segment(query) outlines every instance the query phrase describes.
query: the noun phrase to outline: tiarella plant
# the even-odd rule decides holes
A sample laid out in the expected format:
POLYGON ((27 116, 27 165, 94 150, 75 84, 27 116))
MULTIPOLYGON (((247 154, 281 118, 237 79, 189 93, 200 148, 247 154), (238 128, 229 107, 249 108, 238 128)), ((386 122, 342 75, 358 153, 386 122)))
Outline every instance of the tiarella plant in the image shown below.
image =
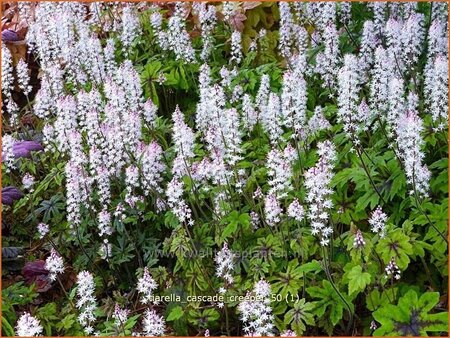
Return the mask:
POLYGON ((448 331, 448 11, 446 2, 162 2, 68 2, 8 2, 2 24, 2 262, 2 335, 205 336, 446 335, 448 331))

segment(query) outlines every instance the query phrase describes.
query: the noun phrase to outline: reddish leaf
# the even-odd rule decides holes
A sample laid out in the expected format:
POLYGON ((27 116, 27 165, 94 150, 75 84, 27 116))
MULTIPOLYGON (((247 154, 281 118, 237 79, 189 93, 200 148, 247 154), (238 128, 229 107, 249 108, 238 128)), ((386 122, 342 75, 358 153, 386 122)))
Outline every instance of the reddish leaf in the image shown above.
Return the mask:
POLYGON ((35 278, 34 282, 36 286, 36 290, 38 293, 42 293, 47 291, 52 288, 52 284, 51 282, 46 275, 40 275, 35 278))
POLYGON ((37 260, 39 261, 27 262, 22 270, 22 273, 25 279, 25 282, 29 285, 35 283, 37 288, 37 292, 44 292, 48 291, 51 287, 51 282, 48 278, 48 272, 45 268, 45 261, 41 260, 37 260))
POLYGON ((246 1, 244 2, 242 7, 244 11, 252 9, 257 7, 262 3, 260 2, 246 1))
POLYGON ((22 273, 24 277, 27 282, 37 276, 42 275, 46 275, 49 273, 48 272, 45 268, 45 261, 41 260, 31 262, 27 262, 22 270, 22 273))
POLYGON ((244 23, 243 23, 246 19, 247 18, 243 13, 235 12, 230 19, 230 23, 234 28, 235 29, 242 32, 244 28, 244 23))

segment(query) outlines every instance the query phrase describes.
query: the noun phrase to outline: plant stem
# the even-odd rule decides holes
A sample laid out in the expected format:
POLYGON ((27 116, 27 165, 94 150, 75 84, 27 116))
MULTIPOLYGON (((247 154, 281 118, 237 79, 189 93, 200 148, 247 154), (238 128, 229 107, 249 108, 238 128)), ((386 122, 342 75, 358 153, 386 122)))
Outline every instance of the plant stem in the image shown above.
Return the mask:
POLYGON ((76 309, 73 303, 64 287, 59 277, 57 275, 56 278, 60 286, 72 309, 76 314, 76 309))
POLYGON ((350 306, 346 300, 336 286, 332 278, 331 274, 329 270, 329 263, 328 261, 329 257, 325 254, 325 250, 322 248, 323 249, 324 265, 324 270, 327 276, 327 278, 331 284, 333 288, 343 302, 347 308, 349 315, 349 321, 346 330, 346 334, 349 334, 351 329, 353 325, 353 319, 354 315, 352 311, 350 306))
POLYGON ((413 168, 413 179, 414 195, 416 203, 416 205, 418 209, 424 216, 427 220, 429 224, 439 235, 448 245, 448 241, 447 239, 432 222, 429 217, 424 211, 421 206, 421 202, 419 201, 419 197, 417 191, 415 180, 415 173, 413 168))
POLYGON ((386 203, 380 192, 378 190, 369 172, 363 159, 362 158, 361 153, 358 147, 355 147, 356 151, 364 170, 366 173, 372 186, 379 197, 383 204, 384 206, 386 203))

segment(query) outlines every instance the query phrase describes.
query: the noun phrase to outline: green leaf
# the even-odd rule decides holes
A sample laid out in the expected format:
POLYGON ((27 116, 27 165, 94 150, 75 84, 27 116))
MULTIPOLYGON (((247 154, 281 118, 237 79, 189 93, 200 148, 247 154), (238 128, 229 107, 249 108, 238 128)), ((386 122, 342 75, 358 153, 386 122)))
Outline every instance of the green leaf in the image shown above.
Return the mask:
POLYGON ((330 309, 330 316, 331 322, 334 326, 335 325, 342 319, 343 313, 343 306, 331 306, 330 309))
POLYGON ((244 213, 239 216, 239 222, 241 225, 243 229, 249 229, 251 224, 251 218, 249 214, 245 213, 244 213))
POLYGON ((354 293, 358 293, 364 290, 368 284, 370 284, 371 279, 371 275, 370 274, 366 272, 362 272, 362 267, 358 265, 354 267, 353 267, 347 275, 347 277, 349 280, 349 291, 348 289, 349 295, 350 295, 354 293))
POLYGON ((56 325, 57 330, 63 330, 61 329, 67 330, 71 328, 76 321, 76 317, 74 314, 70 314, 66 316, 62 319, 63 320, 57 322, 56 325))
POLYGON ((420 298, 418 305, 422 311, 427 312, 433 309, 433 308, 439 301, 439 293, 437 292, 425 292, 420 298))
POLYGON ((15 336, 15 333, 13 328, 9 322, 8 322, 6 318, 2 316, 2 336, 4 333, 4 336, 9 337, 15 336))
POLYGON ((184 311, 182 307, 180 306, 175 306, 170 312, 166 320, 169 321, 173 321, 179 319, 184 316, 184 311))
POLYGON ((380 240, 376 248, 377 252, 379 253, 383 260, 386 265, 393 257, 401 270, 405 270, 410 261, 409 256, 413 255, 413 248, 410 242, 410 238, 404 234, 402 229, 397 229, 387 234, 389 235, 380 240))
POLYGON ((421 336, 425 336, 428 332, 447 332, 448 334, 448 312, 441 312, 443 313, 431 314, 427 315, 426 321, 425 321, 423 326, 420 329, 420 334, 421 336))
POLYGON ((369 204, 371 208, 374 208, 379 202, 379 197, 375 190, 371 189, 369 189, 362 197, 358 198, 358 200, 355 209, 357 212, 365 209, 369 204))
POLYGON ((322 266, 320 264, 317 260, 313 260, 312 262, 309 262, 301 265, 297 270, 300 272, 314 272, 316 273, 321 271, 322 270, 322 266))
POLYGON ((341 295, 349 305, 352 312, 354 311, 352 302, 347 298, 345 294, 341 294, 339 295, 328 280, 322 280, 322 287, 310 287, 306 289, 309 295, 314 298, 318 298, 320 300, 313 302, 314 306, 315 304, 314 311, 317 317, 323 317, 326 311, 327 311, 333 325, 335 326, 342 318, 343 314, 343 310, 346 305, 341 298, 341 295))
POLYGON ((236 232, 238 226, 238 222, 236 221, 232 221, 226 226, 222 233, 221 238, 222 241, 229 237, 234 233, 236 232))
POLYGON ((240 215, 238 211, 232 211, 230 214, 225 217, 222 221, 222 223, 228 223, 227 225, 222 232, 221 236, 220 237, 220 241, 222 242, 227 238, 234 234, 238 228, 238 224, 239 226, 240 224, 243 229, 247 229, 249 228, 251 223, 251 219, 249 215, 246 213, 241 214, 240 215))
POLYGON ((305 324, 313 326, 315 325, 314 318, 313 314, 311 313, 314 307, 314 303, 306 303, 305 299, 301 299, 294 304, 294 308, 290 310, 286 313, 285 318, 286 324, 290 324, 297 335, 302 335, 302 333, 306 331, 306 326, 305 324))
POLYGON ((124 326, 125 329, 130 330, 134 327, 137 322, 140 315, 136 315, 127 319, 127 320, 124 326))
POLYGON ((404 336, 408 335, 417 336, 426 336, 430 332, 448 333, 448 312, 443 312, 435 314, 428 313, 436 306, 439 301, 439 293, 424 292, 419 299, 415 290, 409 290, 404 296, 400 298, 397 305, 388 304, 373 312, 373 317, 382 325, 373 334, 377 336, 404 336))
POLYGON ((398 293, 397 288, 389 288, 391 289, 387 289, 381 293, 380 292, 380 291, 376 289, 369 293, 366 297, 366 305, 368 310, 373 312, 379 308, 388 304, 391 302, 391 299, 396 299, 398 293))

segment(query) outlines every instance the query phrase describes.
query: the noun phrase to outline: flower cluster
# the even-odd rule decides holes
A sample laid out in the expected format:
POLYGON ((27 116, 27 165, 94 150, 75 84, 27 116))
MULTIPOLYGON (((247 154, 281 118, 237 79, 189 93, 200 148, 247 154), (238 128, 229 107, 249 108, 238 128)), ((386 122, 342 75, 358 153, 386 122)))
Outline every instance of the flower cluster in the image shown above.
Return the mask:
POLYGON ((416 64, 421 53, 425 34, 424 29, 424 15, 416 12, 412 12, 402 26, 400 39, 402 48, 400 56, 406 67, 416 64))
POLYGON ((401 277, 401 272, 394 258, 392 258, 389 263, 386 267, 385 269, 386 275, 385 277, 387 278, 391 277, 395 279, 395 280, 399 280, 401 277))
POLYGON ((370 83, 370 106, 372 110, 379 111, 381 116, 387 112, 390 93, 392 74, 394 70, 394 64, 386 50, 382 46, 378 46, 374 52, 374 64, 371 73, 372 77, 370 83))
POLYGON ((233 278, 230 271, 234 270, 234 265, 235 255, 228 247, 227 243, 224 243, 222 248, 216 255, 214 259, 216 264, 216 275, 223 278, 229 284, 233 284, 233 278))
POLYGON ((429 79, 426 84, 427 86, 426 90, 428 97, 429 110, 432 116, 433 121, 437 124, 437 130, 443 130, 447 124, 448 118, 448 60, 441 56, 440 56, 435 59, 433 67, 430 71, 431 74, 429 79))
POLYGON ((205 3, 198 2, 193 4, 193 8, 197 13, 199 19, 202 32, 202 36, 203 44, 202 51, 200 55, 202 60, 206 60, 209 56, 213 48, 213 41, 212 32, 217 24, 217 20, 216 7, 212 5, 208 5, 205 3))
POLYGON ((271 187, 269 193, 277 196, 277 198, 283 198, 287 196, 287 194, 292 188, 291 180, 293 173, 292 167, 293 163, 297 158, 297 153, 295 149, 289 144, 283 151, 281 151, 274 147, 268 152, 267 160, 268 174, 270 178, 268 182, 271 187))
POLYGON ((308 136, 317 134, 319 131, 323 130, 327 130, 331 128, 331 124, 329 122, 325 117, 323 112, 323 108, 319 106, 317 106, 314 111, 313 115, 311 117, 308 121, 308 136))
POLYGON ((16 68, 18 83, 19 88, 23 91, 24 94, 28 96, 28 95, 31 91, 32 87, 29 85, 30 79, 30 75, 29 77, 27 63, 22 59, 20 59, 17 64, 16 68))
POLYGON ((10 51, 8 47, 4 44, 2 44, 2 49, 1 67, 2 73, 1 71, 2 91, 3 95, 5 95, 5 102, 11 101, 11 89, 13 85, 14 81, 13 73, 12 56, 10 51))
POLYGON ((284 73, 283 78, 283 84, 281 96, 282 116, 283 114, 284 125, 289 128, 293 128, 296 133, 292 136, 302 139, 305 133, 306 112, 307 100, 307 83, 305 79, 305 70, 307 67, 306 56, 302 54, 291 56, 291 61, 293 69, 284 73))
POLYGON ((187 62, 195 62, 195 53, 188 33, 185 27, 185 9, 183 3, 177 2, 175 8, 173 15, 169 18, 167 30, 163 30, 162 25, 162 15, 158 12, 153 13, 150 21, 157 36, 160 47, 164 50, 172 51, 176 56, 177 59, 186 61, 187 62))
POLYGON ((323 35, 324 43, 325 47, 324 51, 317 55, 315 72, 321 75, 323 82, 323 87, 329 90, 331 96, 334 89, 335 91, 339 63, 338 36, 337 30, 335 24, 329 24, 324 28, 323 35))
POLYGON ((166 169, 166 166, 163 161, 163 150, 159 144, 154 141, 147 145, 141 143, 140 145, 141 155, 142 183, 142 187, 144 190, 144 194, 147 195, 152 191, 155 191, 162 194, 162 189, 160 185, 163 179, 162 176, 166 169))
POLYGON ((81 205, 85 204, 88 200, 89 190, 89 186, 87 186, 86 178, 87 174, 83 167, 80 165, 75 163, 75 161, 69 161, 66 165, 65 171, 67 180, 66 184, 67 196, 67 208, 66 206, 67 213, 67 217, 70 225, 76 228, 81 222, 81 205))
POLYGON ((256 301, 250 300, 243 300, 238 306, 239 311, 241 314, 241 319, 244 325, 243 329, 247 337, 248 336, 273 336, 273 332, 274 326, 273 322, 274 318, 270 304, 270 300, 271 290, 270 285, 266 280, 261 280, 256 282, 252 293, 249 293, 248 296, 255 296, 256 301))
POLYGON ((338 102, 338 121, 343 124, 345 133, 355 142, 357 135, 360 130, 360 126, 365 120, 365 116, 360 116, 358 107, 360 79, 358 73, 358 65, 357 58, 351 54, 347 54, 344 58, 344 65, 340 70, 338 76, 339 91, 338 102))
POLYGON ((57 277, 58 274, 62 274, 65 270, 64 266, 64 262, 62 258, 56 251, 53 247, 50 252, 50 256, 46 259, 45 264, 45 269, 49 271, 49 276, 50 280, 55 281, 57 277))
POLYGON ((141 301, 143 304, 147 304, 149 302, 154 290, 157 288, 157 284, 150 274, 150 273, 147 267, 146 268, 145 266, 143 275, 138 281, 137 286, 136 288, 138 292, 142 294, 141 301))
POLYGON ((33 188, 32 188, 35 183, 35 179, 31 174, 27 173, 23 176, 22 181, 23 187, 31 192, 33 191, 33 188))
POLYGON ((389 128, 391 129, 391 132, 394 132, 401 115, 404 114, 406 107, 406 103, 404 97, 404 80, 398 77, 395 77, 390 80, 389 84, 388 99, 388 111, 385 118, 389 128))
POLYGON ((386 223, 388 218, 387 216, 382 210, 380 206, 378 206, 372 213, 370 218, 368 221, 372 228, 372 232, 377 233, 379 234, 382 239, 385 236, 386 230, 386 223))
POLYGON ((25 314, 22 314, 17 322, 16 329, 16 334, 17 336, 26 337, 39 336, 43 332, 43 328, 39 320, 32 316, 28 313, 23 313, 25 314))
POLYGON ((298 222, 301 222, 304 218, 305 213, 304 208, 299 202, 298 199, 294 199, 289 206, 288 205, 287 212, 288 216, 292 218, 298 222))
MULTIPOLYGON (((283 117, 282 113, 280 97, 275 93, 270 93, 265 103, 263 101, 259 106, 261 110, 260 116, 262 125, 264 129, 268 135, 271 143, 275 144, 280 138, 283 132, 282 126, 283 124, 283 117)), ((262 80, 260 90, 262 91, 264 83, 262 80)))
POLYGON ((177 156, 175 160, 173 165, 172 172, 177 176, 181 176, 188 173, 189 164, 190 160, 194 157, 194 146, 195 138, 194 134, 192 130, 184 121, 184 117, 181 111, 177 105, 172 117, 173 123, 173 140, 177 156))
POLYGON ((4 135, 2 138, 2 163, 5 164, 7 173, 11 171, 10 170, 15 168, 15 163, 14 145, 17 141, 10 135, 4 135))
POLYGON ((295 22, 295 16, 299 16, 299 12, 296 12, 295 3, 291 11, 290 2, 281 1, 279 2, 280 20, 280 28, 279 35, 280 33, 279 43, 278 47, 280 51, 280 54, 288 59, 292 57, 295 52, 301 53, 305 48, 306 38, 307 34, 305 29, 302 26, 295 22))
POLYGON ((234 31, 231 36, 231 55, 230 62, 234 62, 238 65, 240 63, 242 59, 241 42, 242 36, 241 38, 241 33, 238 31, 234 31))
POLYGON ((293 25, 294 25, 293 20, 292 14, 289 7, 289 3, 283 1, 279 3, 280 17, 280 41, 279 46, 281 54, 285 57, 289 57, 291 52, 292 35, 293 25))
POLYGON ((193 225, 193 220, 191 216, 192 212, 190 208, 186 202, 182 197, 184 189, 183 190, 184 185, 181 180, 175 177, 168 183, 166 192, 167 200, 168 205, 171 209, 180 222, 185 222, 189 224, 189 225, 193 225))
POLYGON ((283 211, 280 205, 280 203, 275 194, 269 194, 265 197, 264 202, 264 204, 265 218, 268 225, 273 226, 274 226, 280 222, 281 220, 280 216, 281 216, 283 211))
POLYGON ((378 44, 378 39, 375 27, 374 22, 370 20, 364 22, 363 31, 361 41, 361 48, 358 61, 359 70, 361 74, 365 79, 369 70, 373 65, 374 59, 373 53, 378 44))
POLYGON ((363 248, 366 244, 365 240, 364 240, 362 232, 358 229, 355 236, 353 244, 353 247, 357 249, 363 248))
POLYGON ((155 310, 151 310, 147 309, 145 313, 143 321, 143 330, 144 336, 160 336, 164 335, 166 329, 165 327, 165 323, 164 318, 157 314, 155 310))
POLYGON ((295 337, 299 336, 295 333, 296 332, 289 329, 288 329, 286 330, 281 333, 280 332, 280 337, 295 337))
POLYGON ((112 229, 110 225, 111 223, 111 214, 106 210, 102 210, 98 215, 98 224, 99 236, 111 235, 112 233, 112 229))
POLYGON ((45 237, 45 236, 49 231, 50 230, 48 225, 44 223, 39 223, 37 227, 38 232, 41 239, 45 237))
POLYGON ((118 303, 115 304, 114 312, 112 316, 115 320, 116 325, 119 327, 123 326, 126 322, 128 319, 128 315, 129 317, 130 310, 121 308, 118 303))
POLYGON ((88 335, 92 334, 94 330, 92 326, 96 319, 96 314, 97 304, 95 294, 95 285, 93 275, 87 271, 81 271, 77 276, 77 293, 78 299, 76 305, 80 312, 78 318, 79 323, 81 324, 84 329, 85 333, 88 335))
POLYGON ((121 32, 120 39, 125 50, 129 48, 134 39, 139 35, 140 31, 140 25, 139 20, 132 6, 124 6, 123 9, 122 18, 121 22, 123 27, 121 32))
MULTIPOLYGON (((163 317, 157 314, 155 310, 147 309, 144 316, 143 321, 142 319, 143 334, 137 333, 133 335, 144 336, 159 336, 164 335, 165 329, 165 322, 163 317)), ((152 295, 154 290, 158 288, 157 284, 151 275, 147 267, 145 266, 143 276, 139 278, 136 288, 141 295, 140 301, 144 304, 150 304, 152 295)))
POLYGON ((408 111, 400 116, 397 129, 397 142, 399 150, 399 154, 402 159, 404 164, 407 181, 413 188, 410 192, 412 194, 416 193, 421 196, 428 196, 429 182, 431 174, 426 165, 423 164, 423 160, 425 155, 421 149, 424 143, 421 134, 423 127, 423 123, 416 111, 408 111))
POLYGON ((305 178, 305 185, 307 192, 306 201, 309 205, 309 210, 307 214, 307 218, 311 222, 312 234, 319 236, 321 245, 325 246, 329 244, 329 238, 334 229, 328 224, 329 212, 333 205, 330 196, 334 191, 329 187, 333 175, 332 171, 334 162, 336 158, 336 151, 334 145, 329 141, 318 143, 318 153, 320 157, 318 163, 304 174, 305 178))
POLYGON ((245 118, 243 118, 243 129, 246 130, 251 131, 258 121, 258 113, 256 109, 255 108, 254 104, 250 95, 246 93, 246 94, 243 95, 242 102, 242 110, 244 114, 245 118))

